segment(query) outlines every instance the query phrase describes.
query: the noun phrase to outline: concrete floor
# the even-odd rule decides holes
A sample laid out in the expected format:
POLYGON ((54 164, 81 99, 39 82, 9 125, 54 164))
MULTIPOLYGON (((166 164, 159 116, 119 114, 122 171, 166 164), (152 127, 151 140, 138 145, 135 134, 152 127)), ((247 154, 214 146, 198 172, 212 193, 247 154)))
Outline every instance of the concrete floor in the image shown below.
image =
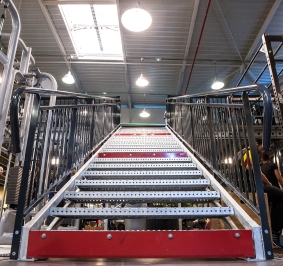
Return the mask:
POLYGON ((90 266, 97 265, 116 266, 120 266, 155 265, 174 265, 183 266, 194 265, 198 266, 209 265, 217 265, 226 266, 231 265, 235 266, 239 265, 244 266, 276 266, 283 265, 283 249, 274 249, 274 260, 256 262, 252 261, 248 261, 243 259, 221 259, 223 260, 215 259, 207 259, 203 260, 199 259, 198 260, 194 259, 143 259, 83 259, 52 259, 37 261, 28 261, 24 262, 16 261, 9 260, 6 254, 10 253, 10 246, 0 245, 0 265, 3 266, 32 266, 30 265, 37 266, 44 265, 53 266, 90 266), (1 258, 1 254, 6 256, 1 258))

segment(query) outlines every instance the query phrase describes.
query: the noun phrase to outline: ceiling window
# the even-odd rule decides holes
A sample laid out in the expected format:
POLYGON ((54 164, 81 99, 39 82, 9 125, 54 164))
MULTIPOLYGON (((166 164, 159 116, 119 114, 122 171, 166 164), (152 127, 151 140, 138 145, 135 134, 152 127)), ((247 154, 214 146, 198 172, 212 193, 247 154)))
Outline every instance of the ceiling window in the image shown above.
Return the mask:
POLYGON ((117 5, 59 5, 60 10, 63 17, 71 39, 78 58, 81 59, 114 60, 123 60, 122 48, 117 9, 117 5))

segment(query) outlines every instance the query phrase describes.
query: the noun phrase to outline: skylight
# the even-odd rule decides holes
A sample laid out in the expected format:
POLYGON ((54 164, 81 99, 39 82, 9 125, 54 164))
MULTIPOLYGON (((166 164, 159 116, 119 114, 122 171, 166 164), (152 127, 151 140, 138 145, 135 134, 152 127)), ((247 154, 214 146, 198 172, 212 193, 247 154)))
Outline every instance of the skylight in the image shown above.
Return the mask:
POLYGON ((117 9, 117 5, 59 5, 60 10, 63 17, 77 55, 79 59, 117 60, 123 60, 122 48, 117 9))

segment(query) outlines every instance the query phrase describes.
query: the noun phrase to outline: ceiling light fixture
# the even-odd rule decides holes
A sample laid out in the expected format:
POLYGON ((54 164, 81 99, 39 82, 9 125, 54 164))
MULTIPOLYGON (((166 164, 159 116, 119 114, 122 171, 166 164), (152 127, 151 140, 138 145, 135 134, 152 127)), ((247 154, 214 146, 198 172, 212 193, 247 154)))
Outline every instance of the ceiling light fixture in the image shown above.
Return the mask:
POLYGON ((148 85, 149 83, 147 79, 143 76, 143 75, 142 73, 138 79, 137 78, 136 85, 140 87, 144 87, 148 85))
POLYGON ((71 55, 70 57, 69 70, 67 74, 62 78, 62 81, 67 84, 72 84, 76 81, 75 80, 72 74, 71 73, 71 55))
MULTIPOLYGON (((136 80, 136 85, 140 87, 144 87, 148 85, 149 83, 149 81, 142 75, 144 74, 139 75, 141 76, 136 80)), ((143 61, 143 58, 141 58, 141 61, 143 61)), ((142 72, 142 70, 140 71, 142 72)))
POLYGON ((145 30, 149 28, 152 22, 152 18, 150 14, 145 10, 141 8, 139 1, 137 1, 134 5, 134 7, 129 9, 124 12, 122 16, 121 21, 124 27, 129 30, 135 32, 140 32, 145 30))
POLYGON ((224 83, 218 80, 217 78, 216 65, 216 61, 214 61, 215 75, 215 79, 211 87, 212 89, 217 90, 218 90, 224 87, 224 83))
POLYGON ((142 112, 140 113, 140 117, 145 118, 149 117, 150 115, 147 111, 146 113, 145 106, 145 93, 144 95, 144 108, 142 112))
POLYGON ((140 114, 140 115, 142 118, 146 118, 150 116, 150 114, 149 113, 145 111, 145 108, 140 114))

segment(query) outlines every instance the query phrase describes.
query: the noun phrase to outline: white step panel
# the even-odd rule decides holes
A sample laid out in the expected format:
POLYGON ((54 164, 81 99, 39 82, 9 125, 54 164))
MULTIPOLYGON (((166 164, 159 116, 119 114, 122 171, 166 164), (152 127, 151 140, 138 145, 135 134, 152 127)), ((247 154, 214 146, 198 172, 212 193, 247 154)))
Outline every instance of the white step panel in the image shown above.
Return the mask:
POLYGON ((89 189, 121 190, 132 190, 136 189, 143 190, 155 190, 176 189, 180 190, 189 189, 198 189, 200 190, 205 188, 210 185, 210 181, 205 179, 139 179, 124 179, 120 180, 114 179, 108 179, 106 180, 76 180, 74 185, 82 189, 89 189))
POLYGON ((141 203, 139 202, 152 203, 160 202, 173 203, 189 202, 200 203, 209 202, 220 198, 220 193, 215 191, 101 191, 103 192, 95 191, 82 191, 78 192, 64 192, 64 198, 72 201, 79 202, 100 202, 109 203, 113 202, 118 203, 141 203))
POLYGON ((171 157, 173 158, 95 158, 92 162, 131 162, 190 162, 192 161, 190 157, 181 157, 175 158, 171 157))
POLYGON ((153 208, 155 207, 147 208, 93 208, 95 209, 87 208, 65 208, 51 207, 50 211, 50 215, 56 217, 83 218, 106 219, 126 219, 139 218, 174 219, 183 218, 188 219, 207 218, 211 218, 224 217, 234 215, 234 211, 232 207, 199 207, 191 208, 187 207, 175 208, 153 208))
POLYGON ((99 169, 110 168, 123 168, 128 169, 135 168, 133 169, 140 168, 176 168, 181 169, 183 168, 196 169, 196 165, 192 163, 115 163, 107 163, 103 164, 97 163, 90 163, 89 166, 88 170, 91 168, 99 169))
POLYGON ((180 176, 199 177, 202 175, 202 171, 196 170, 179 171, 179 170, 173 171, 175 170, 169 171, 171 170, 159 171, 117 171, 113 170, 115 171, 87 171, 83 172, 83 176, 87 176, 88 177, 92 176, 94 177, 101 176, 99 177, 106 176, 133 176, 180 176))
POLYGON ((162 148, 162 146, 154 148, 136 148, 130 149, 132 148, 126 148, 122 150, 120 149, 122 148, 117 149, 105 148, 102 149, 102 153, 105 152, 183 152, 184 150, 184 149, 180 147, 178 148, 170 148, 172 149, 166 148, 162 148))

